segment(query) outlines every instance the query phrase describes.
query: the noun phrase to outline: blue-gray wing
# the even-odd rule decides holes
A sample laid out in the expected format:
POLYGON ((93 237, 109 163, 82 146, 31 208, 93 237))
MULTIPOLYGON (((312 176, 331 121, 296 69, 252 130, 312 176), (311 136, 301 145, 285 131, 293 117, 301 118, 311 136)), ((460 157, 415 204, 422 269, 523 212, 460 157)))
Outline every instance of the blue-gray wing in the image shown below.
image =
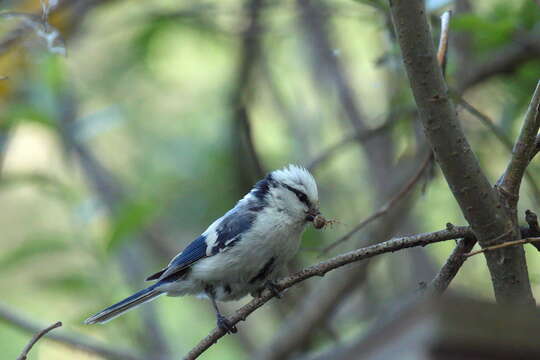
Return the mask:
POLYGON ((202 258, 206 257, 206 251, 207 247, 206 242, 206 236, 201 235, 190 243, 186 248, 186 249, 173 258, 167 267, 152 275, 145 279, 148 281, 162 279, 174 274, 179 275, 178 273, 186 269, 194 263, 202 258))
POLYGON ((175 279, 194 263, 203 258, 215 255, 230 248, 236 244, 241 240, 242 234, 250 229, 258 214, 263 209, 259 206, 254 206, 243 208, 235 208, 216 221, 199 237, 189 244, 187 248, 173 259, 166 268, 150 276, 145 280, 154 280, 174 277, 175 279))

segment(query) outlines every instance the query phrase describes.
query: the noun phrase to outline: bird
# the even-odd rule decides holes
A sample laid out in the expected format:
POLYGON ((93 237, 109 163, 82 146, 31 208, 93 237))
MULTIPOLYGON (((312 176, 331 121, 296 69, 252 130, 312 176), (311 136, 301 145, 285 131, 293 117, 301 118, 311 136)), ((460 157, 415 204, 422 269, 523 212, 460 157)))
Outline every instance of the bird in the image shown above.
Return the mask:
POLYGON ((253 187, 234 207, 212 223, 201 235, 196 238, 182 251, 175 256, 165 268, 147 277, 146 281, 155 281, 152 285, 101 311, 85 320, 86 324, 105 323, 133 308, 163 295, 174 296, 194 295, 210 299, 216 314, 217 326, 227 333, 234 333, 238 330, 220 312, 217 302, 237 300, 249 295, 258 296, 265 289, 269 289, 277 298, 281 295, 276 286, 276 280, 286 274, 286 265, 295 255, 299 249, 302 234, 309 223, 320 217, 318 190, 315 179, 307 169, 297 165, 290 164, 282 168, 271 172, 258 182, 253 187))

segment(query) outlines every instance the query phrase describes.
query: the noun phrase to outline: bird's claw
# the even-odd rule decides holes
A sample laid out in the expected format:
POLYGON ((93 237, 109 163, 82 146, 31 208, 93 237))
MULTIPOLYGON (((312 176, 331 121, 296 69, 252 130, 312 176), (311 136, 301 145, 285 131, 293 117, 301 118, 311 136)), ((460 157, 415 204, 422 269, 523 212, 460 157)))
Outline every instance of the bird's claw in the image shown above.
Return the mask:
POLYGON ((276 298, 280 299, 284 296, 282 296, 282 292, 278 289, 276 284, 272 281, 271 282, 270 280, 266 282, 265 286, 276 298))
POLYGON ((221 315, 217 315, 217 326, 221 329, 227 333, 231 333, 232 334, 237 333, 237 327, 230 322, 227 318, 221 315))

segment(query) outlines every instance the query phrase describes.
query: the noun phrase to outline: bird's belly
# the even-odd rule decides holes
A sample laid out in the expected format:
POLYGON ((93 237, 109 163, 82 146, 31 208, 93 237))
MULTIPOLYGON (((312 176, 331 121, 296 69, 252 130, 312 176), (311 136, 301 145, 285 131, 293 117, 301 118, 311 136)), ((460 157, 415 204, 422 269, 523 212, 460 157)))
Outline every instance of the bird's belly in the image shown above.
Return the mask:
POLYGON ((189 278, 193 281, 199 281, 206 286, 212 287, 218 300, 231 300, 238 299, 261 288, 268 279, 274 279, 298 250, 300 233, 289 232, 287 237, 274 233, 272 237, 243 239, 235 246, 223 252, 199 261, 192 266, 189 278))

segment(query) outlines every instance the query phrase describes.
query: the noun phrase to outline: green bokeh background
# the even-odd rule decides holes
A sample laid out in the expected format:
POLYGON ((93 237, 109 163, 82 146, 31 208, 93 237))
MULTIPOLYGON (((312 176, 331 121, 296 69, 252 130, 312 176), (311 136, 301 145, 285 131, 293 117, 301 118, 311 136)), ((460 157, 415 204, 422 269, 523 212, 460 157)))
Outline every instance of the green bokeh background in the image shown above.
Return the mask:
MULTIPOLYGON (((62 319, 65 329, 123 348, 141 351, 141 314, 138 309, 103 326, 86 326, 81 323, 87 316, 144 286, 144 276, 162 267, 170 259, 147 244, 146 229, 160 237, 171 257, 237 201, 247 189, 239 180, 244 158, 234 149, 239 136, 235 129, 231 102, 236 84, 242 32, 246 25, 243 2, 233 0, 198 3, 162 0, 150 2, 112 1, 94 8, 83 20, 77 33, 67 40, 68 57, 50 54, 37 37, 29 39, 16 55, 25 59, 24 70, 0 69, 10 77, 12 92, 2 102, 2 122, 9 125, 9 140, 0 178, 0 300, 44 325, 62 319), (64 144, 58 123, 68 96, 76 103, 76 136, 116 178, 126 196, 112 218, 92 188, 72 151, 64 144), (140 256, 132 260, 141 273, 138 283, 129 283, 118 259, 126 247, 137 248, 140 256)), ((327 148, 353 132, 335 93, 313 75, 311 54, 294 3, 283 1, 271 4, 264 10, 263 60, 257 66, 252 84, 245 93, 254 144, 266 171, 291 163, 306 164, 327 148)), ((389 112, 414 106, 395 43, 388 35, 383 1, 325 1, 334 53, 346 66, 347 76, 370 126, 379 126, 389 112)), ((306 265, 319 261, 318 251, 377 209, 363 150, 352 142, 313 172, 319 184, 322 212, 340 223, 321 232, 307 229, 297 263, 306 265)), ((492 51, 511 44, 519 32, 539 33, 540 13, 534 1, 497 1, 475 1, 475 13, 453 18, 453 32, 470 34, 476 61, 488 61, 492 51)), ((466 98, 493 119, 511 138, 515 137, 540 72, 540 60, 525 62, 509 75, 493 77, 466 91, 466 98)), ((156 315, 169 342, 172 358, 180 358, 216 325, 210 304, 196 298, 161 298, 155 302, 156 315)), ((409 211, 414 232, 432 231, 444 228, 446 223, 464 224, 464 220, 439 170, 409 211)), ((403 293, 403 282, 412 293, 417 283, 430 278, 413 278, 399 255, 385 255, 371 265, 369 279, 379 287, 373 292, 382 305, 403 293)), ((510 154, 478 120, 459 109, 461 121, 489 179, 494 182, 505 167, 510 154)), ((468 260, 451 287, 455 290, 491 300, 492 289, 483 257, 476 256, 468 260)), ((257 348, 265 345, 284 320, 271 302, 238 327, 257 348)), ((404 115, 390 131, 396 151, 395 161, 413 156, 417 148, 412 118, 404 115)), ((15 359, 31 336, 0 321, 0 347, 3 359, 15 359)), ((205 353, 203 359, 244 359, 250 356, 241 340, 229 335, 205 353)), ((90 359, 99 358, 43 340, 32 351, 30 359, 90 359)), ((525 246, 534 294, 540 296, 540 259, 535 248, 525 246)), ((340 332, 345 339, 364 332, 374 318, 341 320, 340 332)), ((453 248, 453 241, 426 247, 431 263, 439 268, 453 248)), ((525 184, 519 211, 538 208, 525 184)), ((450 51, 448 77, 450 85, 457 84, 455 55, 450 51)), ((433 1, 434 32, 438 25, 435 16, 454 3, 439 7, 433 1)), ((317 350, 332 342, 322 335, 311 347, 317 350)), ((249 299, 226 306, 228 314, 249 299)), ((540 173, 538 163, 529 168, 536 179, 540 173)), ((289 292, 300 299, 304 293, 298 288, 289 292)), ((13 3, 0 4, 0 9, 9 10, 13 3)), ((6 21, 1 28, 6 31, 14 24, 6 21)), ((352 242, 334 252, 354 248, 352 242)))

